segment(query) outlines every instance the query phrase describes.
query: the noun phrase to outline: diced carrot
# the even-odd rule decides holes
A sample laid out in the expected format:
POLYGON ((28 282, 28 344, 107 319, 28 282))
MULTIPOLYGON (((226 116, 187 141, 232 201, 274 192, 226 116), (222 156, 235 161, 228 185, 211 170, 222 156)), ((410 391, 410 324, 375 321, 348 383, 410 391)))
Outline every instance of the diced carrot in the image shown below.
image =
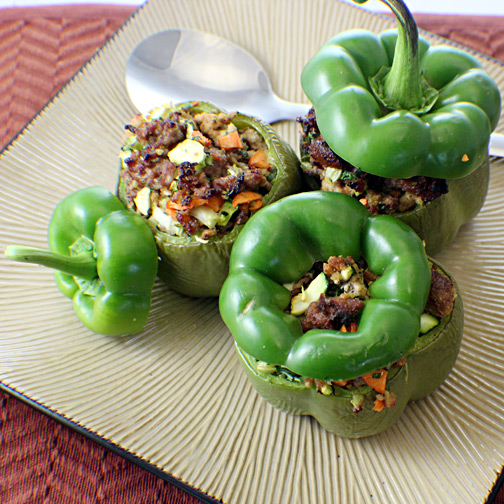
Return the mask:
POLYGON ((195 208, 200 206, 204 206, 207 204, 208 200, 205 198, 196 197, 192 197, 189 204, 185 207, 188 209, 195 208))
POLYGON ((183 210, 182 204, 181 206, 180 203, 175 201, 169 200, 166 205, 167 210, 169 211, 170 215, 172 215, 172 213, 178 210, 179 211, 183 210))
POLYGON ((208 200, 204 198, 192 197, 188 205, 182 205, 180 202, 176 201, 169 200, 167 204, 167 209, 170 209, 180 211, 188 210, 194 208, 205 205, 207 204, 208 200))
POLYGON ((211 196, 206 200, 205 201, 205 206, 206 206, 211 209, 215 212, 218 213, 221 209, 223 205, 225 200, 220 196, 215 194, 211 196))
POLYGON ((222 149, 226 150, 239 149, 244 148, 239 135, 236 130, 232 132, 218 138, 219 145, 222 149))
POLYGON ((177 212, 180 212, 180 209, 175 208, 167 206, 167 211, 170 216, 174 219, 180 222, 186 222, 188 221, 190 217, 188 214, 182 214, 177 212))
POLYGON ((341 332, 351 332, 349 333, 357 332, 358 326, 356 322, 354 321, 349 324, 349 327, 345 326, 347 325, 342 325, 340 329, 341 332))
POLYGON ((381 370, 365 374, 361 377, 367 385, 377 392, 381 394, 385 394, 387 375, 388 371, 382 368, 381 370))
POLYGON ((201 131, 195 130, 192 133, 192 138, 199 142, 208 148, 211 144, 211 140, 209 138, 205 137, 201 131))
POLYGON ((359 201, 362 205, 366 206, 368 204, 368 200, 366 198, 363 198, 359 199, 359 201))
POLYGON ((348 381, 349 380, 342 380, 338 381, 332 381, 332 384, 336 386, 343 387, 347 385, 348 381))
POLYGON ((250 201, 249 208, 251 210, 256 210, 260 209, 263 205, 262 197, 261 199, 257 199, 251 202, 250 201))
POLYGON ((262 148, 261 148, 254 152, 254 154, 250 158, 248 164, 250 168, 268 169, 270 166, 266 154, 262 148))
POLYGON ((242 204, 246 203, 250 204, 249 208, 253 210, 262 207, 262 196, 256 192, 250 191, 244 191, 239 193, 233 198, 232 203, 235 208, 242 204), (252 203, 254 203, 254 207, 253 209, 252 203))
POLYGON ((376 398, 372 410, 375 411, 379 412, 386 408, 385 401, 383 400, 379 400, 381 399, 376 398))

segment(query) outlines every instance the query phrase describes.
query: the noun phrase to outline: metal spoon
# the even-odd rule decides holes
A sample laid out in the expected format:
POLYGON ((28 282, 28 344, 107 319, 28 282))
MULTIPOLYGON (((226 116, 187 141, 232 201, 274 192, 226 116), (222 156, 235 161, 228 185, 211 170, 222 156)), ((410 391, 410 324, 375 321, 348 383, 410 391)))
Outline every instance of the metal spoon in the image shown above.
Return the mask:
MULTIPOLYGON (((194 30, 184 29, 170 29, 153 34, 141 42, 134 50, 128 60, 126 70, 126 82, 129 95, 133 103, 140 112, 145 113, 162 104, 183 102, 189 100, 198 100, 209 101, 227 110, 238 110, 243 113, 259 117, 269 123, 285 120, 293 120, 308 113, 310 105, 290 102, 279 98, 273 90, 269 78, 261 64, 249 53, 242 48, 215 35, 194 30)), ((493 133, 490 138, 490 155, 504 157, 504 135, 493 133)))
POLYGON ((256 116, 269 123, 281 120, 294 119, 308 112, 310 105, 292 103, 279 98, 274 92, 267 74, 259 62, 250 54, 238 46, 215 35, 187 29, 172 29, 157 33, 147 38, 136 47, 127 62, 126 75, 127 90, 132 101, 139 111, 144 113, 162 104, 192 100, 208 101, 228 110, 238 110, 244 114, 256 116))

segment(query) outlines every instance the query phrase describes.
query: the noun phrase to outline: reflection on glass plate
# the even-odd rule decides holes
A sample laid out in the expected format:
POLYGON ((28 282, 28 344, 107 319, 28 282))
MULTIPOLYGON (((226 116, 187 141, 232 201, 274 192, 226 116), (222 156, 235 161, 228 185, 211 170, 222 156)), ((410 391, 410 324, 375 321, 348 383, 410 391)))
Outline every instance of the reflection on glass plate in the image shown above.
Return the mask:
MULTIPOLYGON (((274 409, 256 395, 239 367, 231 339, 218 314, 216 300, 194 300, 175 294, 158 282, 155 288, 152 313, 144 333, 133 337, 109 338, 90 333, 79 323, 68 300, 58 293, 49 270, 0 260, 0 379, 3 384, 115 446, 139 457, 152 467, 227 503, 427 503, 484 503, 503 465, 504 441, 504 340, 502 336, 504 289, 503 161, 492 161, 490 192, 482 212, 438 258, 457 278, 465 301, 466 323, 460 356, 450 377, 440 389, 425 400, 410 405, 398 424, 384 434, 364 440, 344 440, 327 433, 309 418, 292 417, 274 409)), ((30 125, 0 158, 0 194, 1 242, 45 247, 47 222, 56 203, 73 190, 98 183, 114 190, 123 125, 136 112, 128 99, 123 76, 129 52, 147 35, 167 28, 182 27, 211 31, 245 47, 266 66, 276 92, 286 100, 305 101, 298 79, 303 65, 319 46, 338 31, 361 26, 378 32, 391 26, 389 20, 332 0, 187 1, 153 0, 139 12, 30 125)), ((293 146, 297 146, 297 124, 288 121, 275 127, 293 146)), ((504 68, 495 62, 481 59, 503 90, 504 68)))

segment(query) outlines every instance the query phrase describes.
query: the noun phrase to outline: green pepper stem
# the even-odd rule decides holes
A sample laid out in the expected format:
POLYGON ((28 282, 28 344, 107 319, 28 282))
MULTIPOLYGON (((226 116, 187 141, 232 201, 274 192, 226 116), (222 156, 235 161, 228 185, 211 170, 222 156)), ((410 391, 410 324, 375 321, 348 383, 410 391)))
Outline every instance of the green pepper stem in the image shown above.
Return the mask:
POLYGON ((385 107, 395 110, 406 110, 416 113, 425 113, 430 110, 437 98, 438 94, 424 79, 420 69, 419 50, 418 40, 419 38, 417 25, 412 15, 403 0, 380 0, 394 12, 397 21, 398 35, 391 69, 382 68, 378 74, 370 79, 370 83, 375 95, 385 107))
POLYGON ((384 85, 384 93, 391 102, 397 102, 401 108, 408 110, 422 107, 423 99, 419 65, 418 44, 418 29, 413 17, 407 7, 402 0, 380 0, 390 7, 396 16, 398 28, 398 35, 392 67, 385 80, 384 85))
POLYGON ((91 253, 83 252, 73 256, 68 256, 60 254, 47 250, 30 247, 11 245, 5 250, 5 254, 8 258, 18 262, 32 263, 37 264, 55 269, 73 276, 82 278, 88 280, 92 280, 98 276, 97 271, 96 260, 91 253))

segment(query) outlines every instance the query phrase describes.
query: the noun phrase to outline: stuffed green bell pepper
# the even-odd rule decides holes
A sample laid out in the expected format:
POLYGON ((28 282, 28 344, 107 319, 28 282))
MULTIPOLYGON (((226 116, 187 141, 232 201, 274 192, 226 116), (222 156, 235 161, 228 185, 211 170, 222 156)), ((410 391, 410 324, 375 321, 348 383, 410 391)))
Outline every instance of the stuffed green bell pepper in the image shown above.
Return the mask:
POLYGON ((250 219, 238 237, 231 253, 229 275, 222 288, 219 300, 221 316, 234 338, 239 358, 252 384, 262 396, 274 405, 293 414, 314 416, 325 429, 345 437, 364 437, 386 430, 400 417, 408 401, 422 398, 439 386, 449 373, 457 356, 462 334, 463 318, 462 303, 454 281, 442 267, 427 257, 422 242, 411 228, 395 218, 383 215, 373 216, 356 200, 346 195, 320 190, 287 197, 271 205, 250 219))
POLYGON ((501 99, 498 87, 475 57, 460 49, 444 45, 432 46, 419 35, 415 22, 402 0, 381 0, 392 8, 397 18, 398 29, 386 31, 378 35, 364 30, 351 30, 338 34, 330 40, 308 61, 301 74, 302 87, 315 109, 302 120, 301 145, 303 171, 315 186, 350 194, 358 199, 374 213, 394 214, 412 226, 425 241, 429 254, 435 254, 453 239, 461 225, 469 221, 481 208, 487 192, 489 175, 488 148, 490 134, 497 126, 501 109, 501 99))
POLYGON ((109 336, 135 334, 142 330, 148 318, 151 302, 151 293, 157 272, 158 259, 156 245, 150 230, 141 217, 126 209, 119 199, 103 187, 96 186, 79 190, 64 198, 56 207, 51 218, 48 230, 49 250, 14 245, 7 247, 5 254, 13 260, 38 264, 56 269, 56 283, 63 294, 72 299, 75 311, 83 323, 92 331, 109 336))
POLYGON ((159 276, 173 289, 183 294, 198 297, 217 296, 228 271, 229 254, 235 240, 246 221, 261 208, 278 199, 300 189, 299 160, 290 146, 280 138, 270 126, 260 120, 238 113, 227 113, 211 104, 202 102, 190 102, 172 106, 161 107, 144 116, 138 114, 126 127, 127 135, 122 149, 118 193, 120 199, 130 208, 142 215, 154 233, 160 254, 159 276))

